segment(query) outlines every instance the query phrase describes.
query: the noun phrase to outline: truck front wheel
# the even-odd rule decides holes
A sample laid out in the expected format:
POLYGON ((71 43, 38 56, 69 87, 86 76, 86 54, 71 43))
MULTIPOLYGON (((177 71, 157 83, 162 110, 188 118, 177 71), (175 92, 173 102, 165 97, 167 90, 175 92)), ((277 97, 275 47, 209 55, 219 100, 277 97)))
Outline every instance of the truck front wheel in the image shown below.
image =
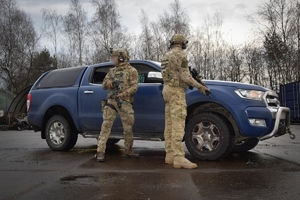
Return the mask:
POLYGON ((72 125, 65 117, 58 115, 54 115, 47 122, 45 131, 46 139, 48 145, 52 150, 59 151, 67 151, 73 148, 77 141, 78 135, 78 134, 75 129, 72 125))
POLYGON ((236 143, 232 151, 232 152, 239 153, 246 152, 252 149, 256 146, 257 146, 257 145, 259 141, 257 138, 250 138, 250 139, 242 141, 243 142, 236 143))
POLYGON ((203 160, 215 160, 223 158, 230 154, 234 145, 235 140, 233 132, 231 126, 220 116, 216 114, 208 112, 204 112, 196 115, 189 119, 187 123, 186 131, 185 136, 185 143, 187 148, 192 155, 198 159, 203 160))

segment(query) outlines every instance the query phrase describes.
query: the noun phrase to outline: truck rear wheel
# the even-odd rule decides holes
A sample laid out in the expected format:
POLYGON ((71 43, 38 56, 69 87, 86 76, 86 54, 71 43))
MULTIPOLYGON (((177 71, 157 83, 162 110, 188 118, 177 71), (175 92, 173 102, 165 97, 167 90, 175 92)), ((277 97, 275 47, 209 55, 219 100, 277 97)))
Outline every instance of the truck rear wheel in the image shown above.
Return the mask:
POLYGON ((78 135, 78 134, 73 126, 73 124, 68 121, 65 117, 58 115, 54 115, 47 122, 45 131, 46 139, 48 145, 52 150, 59 151, 67 151, 73 148, 77 141, 78 135))
POLYGON ((220 116, 216 114, 208 112, 204 112, 191 117, 187 123, 186 131, 185 136, 185 143, 187 148, 192 155, 198 159, 203 160, 217 160, 225 157, 230 154, 234 145, 235 140, 233 132, 231 126, 220 116))
POLYGON ((257 145, 259 141, 257 138, 251 138, 247 140, 245 140, 236 144, 235 145, 232 151, 232 152, 239 153, 246 152, 252 149, 256 146, 257 146, 257 145))

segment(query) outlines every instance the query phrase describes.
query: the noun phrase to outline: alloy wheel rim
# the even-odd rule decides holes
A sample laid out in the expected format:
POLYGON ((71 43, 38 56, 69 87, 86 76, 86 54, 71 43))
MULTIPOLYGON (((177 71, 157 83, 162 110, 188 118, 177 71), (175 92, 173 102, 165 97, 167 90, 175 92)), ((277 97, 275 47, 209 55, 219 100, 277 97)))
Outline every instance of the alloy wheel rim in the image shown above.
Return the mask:
POLYGON ((49 133, 51 142, 56 145, 61 145, 64 141, 66 133, 66 131, 62 123, 58 122, 54 122, 50 127, 50 129, 49 133))
POLYGON ((192 131, 192 140, 197 149, 203 152, 211 152, 215 150, 219 147, 220 143, 220 135, 221 137, 220 131, 216 125, 208 121, 203 121, 195 125, 192 131))

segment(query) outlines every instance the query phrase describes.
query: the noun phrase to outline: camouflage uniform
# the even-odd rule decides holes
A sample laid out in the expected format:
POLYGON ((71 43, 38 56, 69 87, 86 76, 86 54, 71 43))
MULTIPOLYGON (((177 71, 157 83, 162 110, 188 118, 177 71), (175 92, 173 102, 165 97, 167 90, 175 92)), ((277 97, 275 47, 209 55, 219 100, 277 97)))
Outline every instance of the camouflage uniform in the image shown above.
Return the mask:
POLYGON ((126 62, 122 62, 117 65, 108 72, 102 84, 103 89, 109 89, 107 103, 103 110, 103 123, 102 123, 100 135, 98 139, 98 145, 97 152, 105 152, 106 147, 106 143, 108 139, 114 121, 118 112, 121 119, 124 131, 125 150, 131 150, 133 143, 133 134, 132 127, 134 123, 134 111, 132 105, 134 99, 133 94, 137 91, 138 83, 138 73, 136 69, 126 62), (119 90, 120 90, 119 94, 121 93, 124 95, 121 97, 122 105, 120 109, 118 106, 116 100, 117 96, 112 89, 108 87, 108 82, 113 82, 118 80, 120 84, 119 90))
MULTIPOLYGON (((165 131, 164 131, 166 155, 166 164, 173 164, 174 168, 173 158, 180 157, 183 159, 185 154, 182 142, 184 136, 185 130, 185 120, 187 115, 185 94, 185 90, 188 85, 198 88, 204 94, 206 88, 193 79, 189 72, 187 57, 183 50, 181 46, 176 43, 171 47, 171 50, 166 53, 162 60, 161 66, 163 79, 164 80, 163 97, 166 103, 165 108, 165 131)), ((183 35, 176 34, 173 38, 179 37, 180 40, 183 35)))

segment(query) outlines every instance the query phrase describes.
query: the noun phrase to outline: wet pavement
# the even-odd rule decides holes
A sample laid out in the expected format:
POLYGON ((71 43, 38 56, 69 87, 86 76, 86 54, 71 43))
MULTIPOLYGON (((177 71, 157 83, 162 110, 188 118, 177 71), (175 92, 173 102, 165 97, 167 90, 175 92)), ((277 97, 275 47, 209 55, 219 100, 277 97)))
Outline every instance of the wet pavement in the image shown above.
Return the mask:
POLYGON ((139 159, 131 159, 124 157, 124 147, 122 139, 117 145, 108 146, 105 163, 97 163, 93 157, 96 150, 96 139, 85 139, 80 136, 75 148, 68 152, 55 152, 49 149, 45 140, 40 139, 39 133, 31 131, 10 131, 0 132, 0 199, 53 199, 57 200, 92 199, 131 199, 135 200, 142 199, 146 200, 167 199, 177 200, 194 199, 206 200, 217 199, 283 199, 300 200, 300 125, 293 125, 292 130, 296 135, 296 140, 290 140, 288 135, 260 142, 256 148, 248 153, 238 154, 232 154, 226 159, 212 162, 198 161, 187 152, 187 157, 198 164, 198 169, 193 170, 173 169, 171 165, 164 164, 164 142, 135 141, 134 149, 141 154, 139 159))

